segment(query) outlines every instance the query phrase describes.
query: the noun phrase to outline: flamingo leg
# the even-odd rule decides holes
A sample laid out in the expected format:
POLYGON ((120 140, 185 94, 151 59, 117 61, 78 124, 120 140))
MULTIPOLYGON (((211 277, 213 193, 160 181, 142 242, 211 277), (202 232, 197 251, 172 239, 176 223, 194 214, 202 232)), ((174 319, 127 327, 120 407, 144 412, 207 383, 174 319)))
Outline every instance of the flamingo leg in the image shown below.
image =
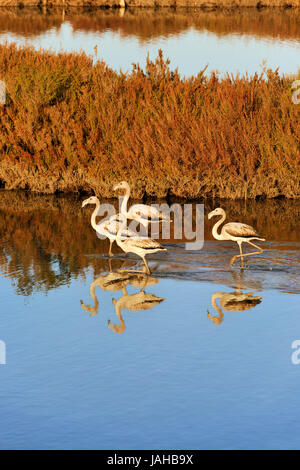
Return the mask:
MULTIPOLYGON (((235 255, 232 259, 230 263, 230 266, 232 266, 232 265, 237 258, 241 257, 242 259, 246 256, 249 256, 263 253, 263 249, 260 247, 256 245, 252 242, 248 240, 243 240, 247 243, 253 246, 259 250, 254 252, 244 254, 243 255, 242 250, 240 255, 235 255)), ((240 249, 241 251, 241 247, 240 245, 240 249)))
MULTIPOLYGON (((141 271, 140 270, 136 270, 124 269, 126 264, 126 261, 128 260, 125 259, 121 267, 121 268, 118 269, 118 272, 135 273, 141 273, 141 271)), ((125 254, 128 255, 128 253, 125 254)))
POLYGON ((142 287, 140 292, 143 292, 144 294, 144 291, 147 285, 148 279, 146 276, 142 287))
POLYGON ((113 240, 110 240, 109 254, 108 252, 109 256, 110 257, 114 254, 112 252, 112 248, 113 240))
MULTIPOLYGON (((143 260, 145 265, 146 271, 146 272, 149 276, 151 273, 147 262, 145 258, 145 256, 141 256, 141 257, 143 260)), ((128 269, 124 270, 124 268, 122 271, 130 272, 135 273, 141 273, 141 271, 137 270, 132 270, 128 269)), ((124 264, 121 266, 124 267, 125 263, 124 261, 124 264)))
POLYGON ((244 259, 242 249, 242 243, 239 243, 240 254, 241 260, 241 269, 245 268, 244 267, 244 259))
POLYGON ((242 251, 242 243, 241 241, 237 241, 238 246, 239 244, 240 255, 237 255, 233 256, 230 262, 230 266, 232 266, 236 259, 239 257, 241 258, 241 267, 243 270, 244 266, 244 262, 243 257, 244 255, 242 251))
POLYGON ((257 254, 262 254, 264 250, 260 247, 252 242, 248 241, 246 242, 253 246, 259 250, 258 252, 249 253, 248 255, 257 254))
POLYGON ((220 311, 219 316, 212 316, 208 310, 207 311, 207 315, 210 320, 216 325, 221 324, 224 319, 224 315, 223 312, 220 311))
POLYGON ((151 270, 150 272, 149 266, 145 257, 146 256, 142 257, 143 260, 145 265, 147 274, 150 275, 151 275, 151 270))

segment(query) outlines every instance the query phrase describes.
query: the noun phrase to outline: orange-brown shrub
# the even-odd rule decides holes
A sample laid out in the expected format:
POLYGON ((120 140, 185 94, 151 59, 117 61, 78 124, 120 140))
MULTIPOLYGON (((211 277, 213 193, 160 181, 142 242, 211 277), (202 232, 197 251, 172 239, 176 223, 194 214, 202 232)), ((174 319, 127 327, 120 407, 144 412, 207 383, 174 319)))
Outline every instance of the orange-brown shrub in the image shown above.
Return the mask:
POLYGON ((52 54, 44 51, 36 52, 32 49, 5 45, 0 47, 0 78, 5 81, 7 88, 7 104, 0 107, 0 178, 7 189, 22 188, 42 192, 69 191, 87 191, 110 197, 115 182, 126 179, 132 184, 134 196, 148 195, 162 197, 168 195, 193 198, 200 197, 244 198, 285 196, 291 198, 300 196, 300 128, 299 123, 300 107, 291 102, 291 77, 280 77, 277 71, 268 70, 263 75, 218 77, 215 73, 208 76, 202 71, 195 77, 182 79, 177 71, 171 71, 161 52, 155 63, 148 61, 145 72, 135 65, 130 74, 116 73, 102 62, 93 65, 92 59, 84 54, 52 54))

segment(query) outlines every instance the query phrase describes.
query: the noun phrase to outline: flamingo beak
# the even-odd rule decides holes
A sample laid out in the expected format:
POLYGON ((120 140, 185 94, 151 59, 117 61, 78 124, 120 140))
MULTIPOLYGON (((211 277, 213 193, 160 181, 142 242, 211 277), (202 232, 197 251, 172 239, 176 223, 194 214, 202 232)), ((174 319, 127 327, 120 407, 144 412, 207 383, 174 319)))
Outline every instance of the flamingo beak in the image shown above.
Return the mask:
POLYGON ((214 215, 214 211, 210 212, 208 215, 208 219, 211 219, 214 215))
POLYGON ((83 201, 82 204, 82 208, 86 206, 87 205, 89 200, 87 199, 83 201))
POLYGON ((115 185, 113 189, 115 191, 119 189, 120 187, 120 185, 115 185))

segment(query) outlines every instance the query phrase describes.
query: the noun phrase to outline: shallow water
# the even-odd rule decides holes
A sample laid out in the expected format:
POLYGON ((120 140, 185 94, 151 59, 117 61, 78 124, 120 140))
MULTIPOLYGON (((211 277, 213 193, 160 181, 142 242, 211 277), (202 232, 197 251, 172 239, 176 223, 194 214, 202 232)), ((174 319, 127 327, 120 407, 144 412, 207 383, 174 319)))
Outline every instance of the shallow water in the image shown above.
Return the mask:
MULTIPOLYGON (((151 277, 119 271, 124 262, 124 255, 114 246, 115 257, 109 262, 107 255, 108 243, 97 238, 89 224, 92 207, 81 209, 81 197, 36 196, 24 193, 2 192, 0 200, 1 273, 0 282, 1 303, 0 338, 6 344, 6 364, 0 364, 0 448, 107 448, 111 449, 198 448, 299 448, 299 406, 300 366, 292 363, 292 342, 299 339, 300 248, 299 225, 300 201, 221 202, 230 219, 254 224, 267 239, 262 255, 250 257, 243 272, 236 263, 231 269, 228 262, 237 249, 233 243, 213 241, 210 233, 213 221, 205 220, 205 242, 202 251, 185 251, 184 240, 163 240, 169 252, 150 256, 151 277)), ((127 263, 131 269, 141 269, 141 263, 132 255, 127 263)), ((205 214, 220 203, 206 201, 205 214)))
POLYGON ((97 59, 102 59, 114 69, 131 70, 133 62, 145 66, 147 53, 153 59, 157 58, 158 50, 162 49, 166 57, 170 57, 172 70, 177 67, 183 76, 197 75, 204 67, 208 66, 208 71, 217 70, 221 73, 262 73, 262 63, 275 70, 279 66, 279 72, 296 74, 299 69, 300 35, 300 12, 296 9, 288 10, 268 9, 258 10, 254 8, 246 9, 206 11, 199 9, 181 9, 175 10, 166 8, 157 10, 149 9, 130 9, 125 11, 70 9, 54 9, 50 10, 1 8, 0 13, 0 43, 8 42, 25 43, 55 51, 83 51, 97 59), (95 45, 99 50, 95 56, 95 45))

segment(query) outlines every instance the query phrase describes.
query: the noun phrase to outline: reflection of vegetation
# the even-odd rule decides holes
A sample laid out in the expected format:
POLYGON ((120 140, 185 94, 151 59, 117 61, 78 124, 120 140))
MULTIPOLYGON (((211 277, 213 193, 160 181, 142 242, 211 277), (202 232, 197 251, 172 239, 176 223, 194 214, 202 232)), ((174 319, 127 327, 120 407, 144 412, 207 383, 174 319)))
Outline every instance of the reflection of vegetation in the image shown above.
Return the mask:
MULTIPOLYGON (((0 200, 0 240, 3 246, 0 252, 0 271, 12 279, 19 294, 28 295, 37 290, 47 291, 58 286, 69 282, 72 277, 84 276, 86 268, 92 268, 95 278, 107 270, 107 259, 95 256, 95 254, 107 254, 108 246, 108 241, 98 239, 90 226, 89 219, 90 213, 81 209, 81 203, 84 198, 70 197, 40 196, 24 192, 8 192, 2 190, 0 200)), ((241 220, 255 225, 269 241, 287 241, 296 243, 299 239, 300 201, 274 200, 252 202, 222 201, 223 207, 227 210, 229 220, 241 220)), ((205 239, 212 240, 210 223, 206 219, 205 226, 205 239)), ((206 214, 218 205, 217 201, 206 201, 205 208, 206 214)), ((130 277, 130 283, 139 286, 139 276, 130 277)), ((114 268, 121 268, 121 260, 114 259, 114 268)), ((297 249, 291 243, 283 249, 297 249)))
POLYGON ((268 9, 258 10, 254 8, 206 11, 199 9, 180 8, 175 11, 171 9, 127 9, 124 15, 120 16, 119 11, 98 9, 90 10, 78 7, 65 9, 59 8, 52 8, 45 11, 35 8, 27 8, 20 10, 13 8, 2 8, 0 12, 0 32, 7 31, 28 37, 38 35, 53 27, 59 27, 64 20, 69 21, 75 30, 102 32, 108 29, 118 32, 123 36, 136 36, 143 42, 155 37, 178 34, 192 27, 198 30, 206 30, 219 35, 232 34, 230 33, 247 34, 284 39, 300 39, 300 12, 296 10, 288 10, 268 9))
POLYGON ((52 10, 50 14, 45 15, 39 8, 29 8, 19 9, 15 7, 10 8, 1 7, 0 14, 0 33, 8 32, 24 36, 28 38, 45 32, 51 28, 60 26, 62 22, 62 18, 61 11, 57 10, 52 10))
POLYGON ((285 39, 298 39, 300 35, 300 12, 296 10, 287 10, 269 9, 259 11, 253 8, 206 11, 199 9, 180 8, 175 11, 170 9, 156 10, 148 9, 136 10, 138 9, 127 10, 122 18, 118 13, 97 11, 74 15, 70 12, 68 19, 75 30, 92 31, 102 32, 108 29, 119 32, 123 37, 136 36, 142 41, 146 41, 152 38, 162 36, 167 37, 171 35, 178 34, 192 27, 197 30, 203 31, 207 30, 221 36, 232 33, 257 35, 263 37, 271 37, 285 39))
POLYGON ((133 197, 145 195, 191 197, 253 198, 259 196, 296 198, 300 193, 300 142, 299 108, 291 102, 291 78, 279 76, 278 72, 268 71, 264 76, 218 78, 215 73, 205 78, 204 71, 193 77, 183 80, 177 71, 172 72, 161 53, 155 62, 148 60, 145 73, 137 66, 128 74, 116 73, 101 62, 93 63, 92 59, 83 54, 53 54, 12 46, 0 46, 0 74, 7 87, 7 105, 0 107, 0 179, 7 189, 25 188, 36 192, 75 191, 94 191, 108 197, 113 195, 112 184, 127 178, 134 190, 133 197))
POLYGON ((72 200, 48 197, 43 198, 29 197, 24 193, 15 194, 2 192, 0 207, 0 239, 4 241, 3 253, 0 261, 2 270, 14 280, 18 292, 26 295, 30 294, 35 290, 47 290, 69 282, 72 276, 76 277, 83 273, 84 268, 92 266, 96 272, 100 270, 105 260, 91 259, 81 255, 97 252, 106 246, 106 241, 100 240, 89 230, 88 219, 81 211, 80 204, 76 200, 72 200))

